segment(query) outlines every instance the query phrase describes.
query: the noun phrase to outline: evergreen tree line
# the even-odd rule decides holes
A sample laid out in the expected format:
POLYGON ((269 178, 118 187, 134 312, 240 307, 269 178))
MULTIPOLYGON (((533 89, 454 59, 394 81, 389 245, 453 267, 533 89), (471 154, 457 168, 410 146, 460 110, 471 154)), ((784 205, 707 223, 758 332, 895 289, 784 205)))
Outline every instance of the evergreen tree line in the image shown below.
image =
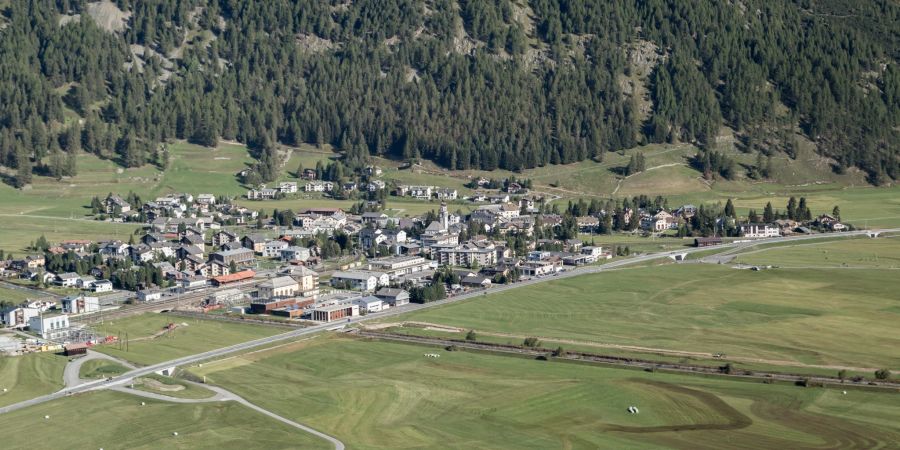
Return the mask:
MULTIPOLYGON (((165 168, 169 154, 159 143, 180 138, 211 147, 223 138, 249 144, 257 160, 245 182, 273 181, 281 163, 276 144, 329 143, 356 159, 372 154, 409 159, 423 157, 455 169, 519 169, 584 160, 647 142, 692 142, 712 152, 722 122, 749 136, 763 127, 782 129, 796 122, 824 154, 837 160, 838 171, 854 165, 865 169, 874 183, 897 178, 900 113, 900 71, 897 67, 898 44, 889 30, 897 29, 900 7, 891 0, 864 0, 848 6, 856 18, 851 22, 820 12, 835 8, 836 0, 772 2, 749 0, 734 5, 717 1, 529 0, 537 29, 528 37, 509 0, 474 1, 424 0, 359 0, 335 8, 318 0, 160 0, 152 2, 116 1, 130 16, 125 32, 111 34, 95 25, 86 12, 84 0, 22 0, 5 5, 0 43, 0 163, 9 168, 5 176, 18 186, 28 183, 33 172, 59 177, 76 173, 74 154, 84 150, 131 168, 149 163, 165 168), (631 71, 624 48, 640 39, 654 43, 663 57, 649 76, 653 112, 644 120, 638 115, 637 99, 623 91, 618 80, 631 71), (304 38, 320 39, 328 45, 326 49, 309 49, 297 43, 304 38), (175 60, 169 57, 193 31, 196 36, 175 60), (460 26, 474 42, 470 48, 461 47, 460 26), (128 45, 142 46, 146 57, 139 62, 128 45), (61 26, 60 14, 81 16, 61 26), (71 120, 68 110, 80 115, 84 124, 71 120)), ((718 167, 710 155, 709 175, 732 176, 729 164, 718 167)))

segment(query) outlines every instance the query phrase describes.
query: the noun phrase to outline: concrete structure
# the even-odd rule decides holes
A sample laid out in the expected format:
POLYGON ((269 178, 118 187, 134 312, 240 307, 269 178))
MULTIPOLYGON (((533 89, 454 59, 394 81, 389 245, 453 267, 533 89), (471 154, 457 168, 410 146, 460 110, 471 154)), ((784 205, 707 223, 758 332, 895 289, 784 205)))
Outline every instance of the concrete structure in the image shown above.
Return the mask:
POLYGON ((210 305, 222 304, 229 305, 238 303, 244 300, 245 296, 244 292, 238 289, 225 289, 223 290, 215 291, 208 296, 206 302, 210 305))
POLYGON ((63 298, 60 302, 63 312, 69 314, 79 314, 97 312, 100 308, 99 299, 96 297, 88 297, 82 295, 78 296, 71 296, 63 298))
POLYGON ((312 320, 323 322, 329 322, 359 315, 359 306, 356 304, 351 302, 328 305, 317 306, 310 310, 310 316, 312 320))
POLYGON ((427 260, 423 257, 417 256, 396 256, 392 257, 377 258, 369 260, 368 269, 372 270, 387 273, 391 281, 395 280, 400 277, 418 272, 434 269, 438 267, 436 262, 427 260))
POLYGON ((62 314, 60 315, 42 315, 31 317, 28 324, 29 330, 39 335, 44 339, 64 339, 69 336, 70 326, 68 315, 62 314))
POLYGON ((36 317, 40 315, 41 311, 37 308, 14 306, 0 309, 0 323, 5 327, 18 328, 22 328, 29 326, 29 322, 32 317, 36 317))
POLYGON ((239 265, 251 262, 255 259, 255 255, 253 249, 244 248, 238 249, 221 251, 210 254, 209 261, 216 261, 229 266, 231 262, 239 265))

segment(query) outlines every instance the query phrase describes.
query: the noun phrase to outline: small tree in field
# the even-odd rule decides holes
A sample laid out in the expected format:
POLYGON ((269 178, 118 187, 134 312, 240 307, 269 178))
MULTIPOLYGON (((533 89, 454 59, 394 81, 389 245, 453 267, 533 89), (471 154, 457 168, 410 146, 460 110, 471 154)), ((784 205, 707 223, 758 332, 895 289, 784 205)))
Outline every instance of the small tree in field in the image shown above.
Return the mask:
POLYGON ((847 375, 847 371, 843 369, 839 371, 837 375, 840 380, 843 381, 845 380, 847 375))
POLYGON ((890 370, 886 369, 875 370, 875 378, 879 380, 886 380, 890 379, 891 375, 891 374, 890 370))
POLYGON ((530 348, 539 347, 540 345, 540 341, 535 337, 529 337, 524 340, 523 345, 526 347, 532 347, 530 348))
POLYGON ((477 337, 475 331, 473 330, 469 330, 465 337, 466 340, 469 341, 475 341, 477 337))
POLYGON ((551 353, 555 357, 565 357, 566 353, 562 346, 560 346, 551 353))

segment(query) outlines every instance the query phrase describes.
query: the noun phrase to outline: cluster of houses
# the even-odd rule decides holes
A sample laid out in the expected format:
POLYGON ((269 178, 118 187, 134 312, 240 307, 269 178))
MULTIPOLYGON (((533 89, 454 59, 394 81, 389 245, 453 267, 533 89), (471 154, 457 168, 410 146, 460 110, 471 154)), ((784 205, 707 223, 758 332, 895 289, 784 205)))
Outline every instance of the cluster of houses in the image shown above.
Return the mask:
POLYGON ((69 339, 72 334, 80 332, 82 327, 70 324, 69 317, 100 311, 100 298, 81 294, 63 297, 60 301, 38 300, 29 300, 18 305, 7 307, 0 309, 0 325, 7 328, 20 329, 27 329, 37 336, 43 339, 60 341, 69 339))

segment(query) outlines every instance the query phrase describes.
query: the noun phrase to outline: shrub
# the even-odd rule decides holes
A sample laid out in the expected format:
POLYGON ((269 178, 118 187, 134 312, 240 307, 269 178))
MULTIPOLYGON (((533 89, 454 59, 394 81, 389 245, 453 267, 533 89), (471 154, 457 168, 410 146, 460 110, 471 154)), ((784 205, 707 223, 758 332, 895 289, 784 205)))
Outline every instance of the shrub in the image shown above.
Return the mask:
POLYGON ((475 341, 477 337, 477 336, 474 330, 469 330, 465 337, 465 340, 470 341, 475 341))
POLYGON ((534 337, 529 337, 524 340, 523 345, 526 347, 532 347, 530 348, 538 347, 540 346, 540 342, 538 338, 534 337))
POLYGON ((879 380, 886 380, 890 379, 891 375, 891 374, 890 370, 886 369, 875 370, 875 378, 879 380))

